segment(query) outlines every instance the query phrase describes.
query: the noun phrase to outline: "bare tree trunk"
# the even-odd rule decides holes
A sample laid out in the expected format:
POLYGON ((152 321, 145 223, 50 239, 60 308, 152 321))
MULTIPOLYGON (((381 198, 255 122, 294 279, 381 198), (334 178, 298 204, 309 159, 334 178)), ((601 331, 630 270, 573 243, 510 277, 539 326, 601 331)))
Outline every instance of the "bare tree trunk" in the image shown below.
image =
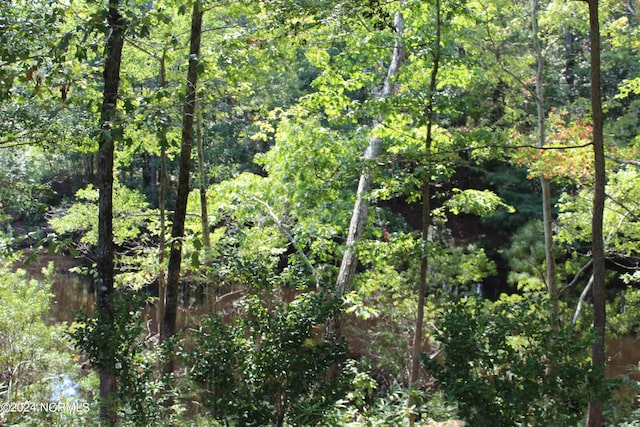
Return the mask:
MULTIPOLYGON (((430 240, 429 230, 431 226, 431 216, 430 201, 431 197, 429 173, 423 178, 422 187, 422 228, 421 235, 422 245, 416 319, 412 349, 412 358, 409 382, 411 388, 417 387, 420 377, 420 354, 422 349, 423 337, 424 310, 428 280, 429 266, 429 260, 427 252, 427 246, 430 240)), ((433 63, 430 76, 428 99, 426 109, 427 130, 425 144, 425 154, 426 162, 430 161, 433 140, 432 131, 434 123, 434 111, 435 93, 437 89, 437 79, 441 56, 441 0, 435 0, 436 21, 434 47, 432 51, 433 63)), ((409 423, 411 427, 415 426, 415 412, 409 411, 409 423)), ((413 394, 410 394, 407 403, 408 407, 413 406, 413 394)))
MULTIPOLYGON (((161 326, 165 308, 166 281, 165 274, 165 247, 166 225, 166 203, 167 181, 167 168, 166 164, 167 154, 167 142, 166 129, 162 124, 159 138, 161 147, 160 160, 160 164, 159 197, 158 201, 160 214, 160 231, 158 253, 158 261, 159 265, 158 274, 158 302, 156 310, 156 314, 158 333, 161 334, 161 326)), ((160 59, 160 88, 166 88, 166 50, 164 50, 160 59)))
MULTIPOLYGON (((114 156, 114 136, 117 132, 116 107, 120 77, 120 71, 122 52, 124 41, 125 25, 120 14, 118 0, 111 0, 109 4, 108 17, 108 26, 109 30, 103 76, 104 80, 104 88, 100 122, 101 129, 98 144, 99 226, 98 227, 97 262, 98 277, 97 298, 96 305, 100 323, 110 325, 114 322, 110 298, 114 290, 114 254, 113 231, 113 178, 114 156)), ((113 405, 117 386, 114 368, 108 362, 100 368, 100 420, 107 425, 114 425, 116 421, 116 415, 113 405)))
MULTIPOLYGON (((593 277, 592 295, 594 314, 594 322, 593 326, 597 336, 592 348, 592 363, 596 369, 604 369, 605 363, 605 335, 606 317, 605 294, 605 258, 603 232, 603 215, 604 211, 606 178, 603 133, 604 118, 602 110, 601 87, 600 35, 599 24, 598 0, 587 0, 589 10, 591 57, 591 99, 593 123, 593 134, 592 138, 594 158, 594 185, 592 223, 592 243, 593 277)), ((592 401, 589 405, 587 426, 593 427, 602 426, 602 401, 592 401)))
POLYGON ((207 190, 206 173, 204 163, 204 148, 202 130, 202 116, 201 111, 198 111, 197 118, 197 143, 198 165, 199 187, 201 210, 201 220, 203 239, 203 243, 207 258, 211 248, 206 195, 207 190))
MULTIPOLYGON (((191 153, 193 142, 193 133, 194 116, 196 105, 196 92, 198 75, 197 68, 198 64, 202 29, 202 20, 203 12, 200 2, 196 1, 193 6, 191 29, 191 36, 185 101, 183 109, 183 119, 181 149, 179 164, 179 173, 175 212, 173 219, 172 232, 165 303, 165 311, 161 331, 161 340, 166 341, 175 334, 181 261, 182 261, 182 237, 183 239, 189 188, 191 153)), ((170 354, 165 365, 164 372, 169 373, 174 371, 175 358, 170 354)))
POLYGON ((158 274, 158 302, 156 310, 156 314, 158 333, 161 334, 161 327, 164 316, 166 299, 165 254, 165 250, 166 244, 165 240, 166 236, 166 201, 167 181, 166 160, 167 156, 166 151, 166 147, 162 145, 160 160, 160 179, 159 200, 160 222, 160 235, 158 249, 158 261, 159 265, 158 274))
MULTIPOLYGON (((558 302, 558 289, 556 279, 556 266, 554 250, 553 229, 553 220, 550 184, 548 180, 541 173, 540 180, 542 192, 543 217, 544 239, 546 266, 546 276, 545 280, 551 304, 550 313, 550 319, 553 330, 557 332, 557 318, 559 313, 558 302)), ((532 12, 531 18, 533 43, 537 65, 536 74, 536 82, 535 95, 537 110, 537 143, 538 147, 544 147, 546 141, 545 128, 544 87, 543 80, 544 60, 540 44, 538 22, 537 16, 538 4, 538 0, 532 0, 531 4, 532 12)))
MULTIPOLYGON (((351 291, 358 261, 355 246, 362 236, 366 227, 369 204, 368 198, 372 187, 371 161, 377 158, 381 153, 382 139, 373 137, 370 141, 369 145, 365 152, 363 157, 366 163, 362 170, 357 191, 356 200, 347 237, 346 246, 336 284, 335 294, 339 298, 351 291)), ((403 56, 402 39, 404 20, 401 12, 396 12, 394 19, 394 25, 396 33, 396 39, 391 63, 389 67, 379 99, 383 100, 391 96, 394 90, 393 78, 397 73, 403 56)), ((374 121, 374 127, 382 121, 382 116, 378 121, 374 121)))

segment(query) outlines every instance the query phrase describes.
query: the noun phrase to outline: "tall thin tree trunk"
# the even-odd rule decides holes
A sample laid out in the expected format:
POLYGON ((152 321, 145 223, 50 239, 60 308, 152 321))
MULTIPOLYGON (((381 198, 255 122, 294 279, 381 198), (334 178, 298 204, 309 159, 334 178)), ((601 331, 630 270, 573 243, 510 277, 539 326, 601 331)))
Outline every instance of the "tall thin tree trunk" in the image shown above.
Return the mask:
MULTIPOLYGON (((100 322, 110 326, 113 322, 113 316, 110 297, 114 290, 114 253, 113 230, 113 178, 114 156, 114 137, 117 133, 116 107, 120 77, 120 71, 122 52, 124 41, 125 25, 120 14, 118 0, 110 0, 107 19, 109 31, 103 75, 104 81, 103 99, 100 122, 101 130, 98 143, 98 169, 99 203, 97 258, 98 281, 96 306, 100 322)), ((100 418, 106 425, 113 425, 116 421, 116 415, 113 404, 117 387, 114 369, 109 362, 100 367, 100 418)))
MULTIPOLYGON (((158 250, 158 261, 159 265, 158 274, 158 302, 156 310, 156 314, 158 334, 161 334, 161 326, 165 308, 166 287, 165 268, 165 247, 166 225, 166 205, 167 179, 167 146, 168 144, 165 125, 160 124, 160 132, 159 136, 160 146, 160 173, 158 199, 160 219, 160 232, 158 250)), ((160 86, 162 89, 166 88, 166 48, 160 58, 160 86)))
MULTIPOLYGON (((186 96, 183 111, 181 149, 180 153, 178 185, 175 210, 172 228, 172 236, 168 269, 165 310, 161 332, 161 340, 166 341, 175 334, 181 261, 182 257, 182 240, 184 236, 184 230, 189 190, 191 151, 193 143, 193 128, 196 103, 196 94, 198 75, 197 69, 199 58, 203 11, 200 2, 196 1, 193 6, 191 29, 189 60, 186 89, 186 96)), ((165 365, 165 372, 169 373, 174 371, 175 358, 171 354, 165 365)))
MULTIPOLYGON (((430 240, 429 230, 431 226, 431 214, 430 201, 431 197, 429 173, 422 180, 422 228, 421 233, 422 247, 420 263, 420 275, 418 287, 418 295, 416 319, 412 349, 412 357, 409 382, 411 388, 417 387, 420 377, 420 354, 422 349, 423 337, 424 310, 428 280, 429 268, 429 261, 427 247, 430 240)), ((435 5, 436 21, 434 47, 432 51, 433 63, 430 75, 429 90, 426 108, 426 123, 427 129, 425 143, 425 158, 429 163, 433 139, 432 131, 434 123, 434 113, 435 93, 437 89, 437 78, 440 65, 441 53, 441 0, 436 0, 435 5)), ((409 422, 411 427, 415 426, 415 412, 409 411, 409 422)), ((410 394, 407 404, 410 408, 413 404, 413 394, 410 394)))
MULTIPOLYGON (((372 188, 373 180, 371 170, 371 161, 377 158, 381 152, 382 142, 381 138, 372 137, 363 157, 366 163, 362 170, 357 191, 356 200, 347 237, 346 246, 336 284, 335 294, 338 298, 351 291, 358 261, 355 246, 362 236, 366 227, 369 204, 368 196, 372 188)), ((396 39, 391 63, 388 69, 383 88, 379 96, 380 101, 392 96, 394 89, 393 78, 397 73, 403 56, 402 39, 404 21, 402 13, 398 11, 394 17, 394 25, 396 33, 396 39)), ((381 116, 378 121, 374 121, 374 127, 385 119, 381 116)))
POLYGON ((158 332, 160 334, 165 311, 166 295, 165 259, 166 235, 166 203, 167 181, 166 160, 167 156, 166 151, 166 146, 161 146, 160 165, 160 181, 159 198, 160 232, 158 250, 158 261, 159 265, 158 272, 158 302, 156 311, 156 315, 158 332))
POLYGON ((207 258, 211 249, 211 247, 207 207, 207 201, 206 197, 207 189, 207 184, 204 160, 204 147, 202 129, 202 114, 199 109, 197 116, 197 143, 198 165, 199 187, 201 210, 201 222, 203 237, 203 243, 207 258))
MULTIPOLYGON (((543 220, 544 240, 546 267, 546 276, 545 280, 551 304, 550 313, 550 319, 553 330, 557 332, 557 317, 559 313, 558 300, 558 291, 556 279, 556 266, 554 250, 553 229, 553 220, 550 184, 548 180, 541 173, 540 180, 542 192, 543 220)), ((538 5, 538 0, 532 0, 531 5, 532 13, 531 18, 533 43, 537 65, 535 95, 537 110, 537 143, 538 147, 544 147, 546 140, 543 73, 544 67, 544 60, 539 38, 539 32, 537 15, 538 5)))
POLYGON ((563 73, 564 78, 567 85, 568 100, 571 105, 575 100, 576 96, 575 79, 576 81, 575 69, 576 63, 575 59, 579 54, 576 50, 576 44, 575 42, 576 38, 571 27, 567 27, 565 30, 564 46, 566 51, 565 56, 565 65, 563 73))
MULTIPOLYGON (((605 363, 605 335, 606 317, 605 294, 605 258, 603 234, 603 218, 604 210, 606 177, 603 132, 604 118, 602 110, 601 87, 600 35, 599 24, 599 7, 598 0, 587 0, 589 12, 591 55, 591 100, 593 124, 593 134, 592 138, 594 158, 594 185, 592 223, 592 239, 593 283, 592 292, 594 315, 594 322, 593 326, 597 337, 592 349, 592 364, 598 369, 604 369, 605 363)), ((590 427, 602 426, 602 401, 592 401, 589 405, 587 424, 590 427)))

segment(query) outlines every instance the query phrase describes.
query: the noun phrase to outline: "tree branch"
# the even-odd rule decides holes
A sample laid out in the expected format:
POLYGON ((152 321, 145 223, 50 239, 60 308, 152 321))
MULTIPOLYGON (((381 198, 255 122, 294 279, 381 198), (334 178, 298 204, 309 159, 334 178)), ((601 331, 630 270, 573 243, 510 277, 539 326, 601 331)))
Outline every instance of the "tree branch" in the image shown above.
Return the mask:
POLYGON ((577 321, 582 309, 584 301, 590 291, 594 281, 594 277, 592 273, 587 284, 583 290, 579 298, 578 303, 576 307, 576 310, 572 319, 572 324, 576 324, 577 321))
POLYGON ((590 258, 588 262, 578 271, 571 282, 562 288, 559 292, 560 294, 569 288, 574 286, 585 271, 591 267, 593 260, 590 258))
MULTIPOLYGON (((582 144, 569 145, 557 146, 559 145, 541 147, 533 144, 527 144, 511 145, 507 146, 498 144, 488 144, 471 147, 464 147, 465 150, 470 150, 492 148, 499 148, 507 150, 510 149, 518 149, 529 148, 539 150, 563 150, 585 148, 591 146, 593 142, 589 141, 582 144)), ((406 138, 418 141, 423 142, 424 138, 418 137, 399 129, 395 128, 384 123, 378 123, 379 125, 399 134, 406 138)), ((456 153, 462 149, 455 149, 453 150, 432 151, 432 154, 443 154, 456 153)), ((640 167, 640 162, 629 161, 631 165, 637 163, 640 167)))
POLYGON ((309 259, 304 252, 296 243, 294 237, 288 230, 280 219, 273 211, 270 205, 266 202, 252 195, 252 199, 263 206, 267 211, 267 212, 276 224, 280 230, 304 261, 307 266, 313 274, 316 284, 316 288, 319 289, 320 285, 320 279, 319 275, 309 259))
POLYGON ((622 159, 609 155, 605 155, 606 158, 620 164, 631 165, 638 167, 640 167, 640 161, 622 159))

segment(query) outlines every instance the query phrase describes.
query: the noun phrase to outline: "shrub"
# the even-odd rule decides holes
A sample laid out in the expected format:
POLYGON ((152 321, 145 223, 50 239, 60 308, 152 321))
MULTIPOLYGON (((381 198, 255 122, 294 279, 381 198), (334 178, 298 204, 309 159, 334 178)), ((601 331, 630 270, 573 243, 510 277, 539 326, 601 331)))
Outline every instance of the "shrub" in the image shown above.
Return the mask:
POLYGON ((157 425, 169 415, 168 408, 160 404, 172 396, 172 392, 166 389, 165 378, 160 375, 157 368, 162 359, 162 346, 154 346, 145 333, 143 308, 147 299, 145 294, 128 289, 120 289, 109 295, 112 314, 111 320, 98 311, 97 316, 88 316, 83 313, 76 314, 76 322, 70 334, 77 348, 85 353, 90 364, 98 370, 109 369, 116 373, 117 389, 114 405, 122 425, 134 425, 138 426, 157 425))
POLYGON ((590 338, 578 333, 569 322, 555 334, 549 327, 548 302, 542 295, 502 296, 496 303, 472 298, 464 299, 450 305, 438 322, 436 338, 444 348, 446 355, 442 364, 424 357, 425 363, 450 400, 457 402, 460 416, 473 426, 556 425, 573 425, 581 419, 590 399, 604 390, 602 372, 595 372, 587 360, 590 338))
POLYGON ((192 336, 194 346, 184 347, 181 353, 188 370, 189 377, 199 386, 207 407, 214 418, 240 425, 283 425, 285 418, 290 425, 307 426, 320 424, 325 415, 344 394, 346 383, 345 377, 331 372, 344 359, 345 349, 343 344, 323 339, 314 333, 314 328, 322 324, 339 309, 339 303, 320 294, 305 294, 298 297, 288 305, 283 304, 270 311, 265 302, 256 297, 251 297, 247 305, 245 318, 234 324, 224 323, 220 317, 215 315, 203 319, 200 326, 192 336))
MULTIPOLYGON (((0 355, 0 399, 4 404, 13 405, 14 410, 0 411, 0 425, 17 425, 31 423, 35 425, 58 425, 62 418, 67 418, 72 415, 63 411, 46 413, 39 410, 41 404, 58 403, 80 403, 81 396, 75 396, 66 400, 54 395, 55 379, 64 376, 75 383, 79 381, 79 373, 67 348, 69 343, 66 337, 64 325, 47 325, 44 321, 44 315, 49 309, 53 295, 50 291, 53 264, 43 270, 44 280, 28 279, 26 271, 20 269, 13 271, 10 267, 10 260, 0 259, 0 266, 0 355)), ((85 415, 89 415, 85 401, 79 407, 85 415)))

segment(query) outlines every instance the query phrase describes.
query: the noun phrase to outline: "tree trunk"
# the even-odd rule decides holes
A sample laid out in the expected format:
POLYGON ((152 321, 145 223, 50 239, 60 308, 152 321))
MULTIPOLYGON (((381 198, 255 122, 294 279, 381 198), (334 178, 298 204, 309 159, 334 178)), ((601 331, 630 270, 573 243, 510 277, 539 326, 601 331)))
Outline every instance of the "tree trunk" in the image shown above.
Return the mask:
MULTIPOLYGON (((200 3, 196 1, 193 6, 191 29, 189 61, 187 77, 186 96, 183 111, 182 132, 178 184, 175 212, 173 218, 172 235, 168 269, 165 310, 161 332, 161 340, 166 341, 174 335, 176 328, 176 321, 181 261, 182 257, 182 240, 184 236, 184 229, 189 189, 191 154, 193 142, 193 128, 196 103, 196 93, 198 74, 197 69, 199 58, 203 11, 200 3)), ((165 365, 165 373, 171 373, 174 369, 174 356, 170 355, 165 365)))
POLYGON ((167 181, 166 160, 167 156, 166 151, 166 145, 161 146, 160 165, 160 182, 159 197, 160 231, 158 250, 158 261, 159 265, 158 274, 158 302, 156 310, 156 314, 158 333, 160 336, 162 322, 164 317, 166 292, 165 261, 165 250, 166 244, 165 240, 166 232, 166 203, 167 181))
POLYGON ((205 257, 208 257, 211 249, 209 226, 208 218, 206 192, 207 194, 207 184, 205 167, 204 162, 204 148, 202 130, 202 115, 200 110, 197 117, 197 145, 198 165, 199 187, 201 210, 201 222, 203 238, 203 245, 205 249, 205 257))
MULTIPOLYGON (((605 362, 605 332, 606 318, 605 295, 605 259, 603 233, 603 215, 604 211, 606 178, 603 133, 604 117, 602 112, 600 58, 600 41, 598 0, 588 0, 590 28, 591 60, 591 99, 593 123, 593 134, 592 138, 594 158, 594 191, 593 198, 592 231, 593 284, 592 291, 594 318, 594 329, 596 333, 596 340, 592 348, 592 363, 596 369, 604 370, 605 362)), ((602 426, 602 401, 592 401, 589 405, 587 424, 590 427, 602 426)))
MULTIPOLYGON (((350 224, 344 253, 336 284, 335 294, 339 298, 351 291, 358 261, 355 246, 362 236, 366 227, 369 205, 368 196, 371 190, 373 181, 371 171, 371 161, 377 158, 381 153, 382 139, 373 137, 370 141, 369 145, 365 152, 363 157, 366 163, 362 170, 357 191, 356 200, 350 224)), ((403 50, 401 41, 403 32, 404 21, 402 13, 396 12, 394 19, 394 25, 396 33, 396 39, 391 63, 387 72, 382 92, 379 96, 380 101, 393 95, 394 87, 392 80, 399 68, 402 58, 403 50)), ((378 121, 374 121, 374 127, 382 121, 382 116, 378 121)))
MULTIPOLYGON (((546 267, 546 276, 545 280, 551 305, 550 312, 550 320, 553 330, 557 332, 557 318, 559 313, 558 302, 558 291, 556 279, 556 267, 554 250, 553 229, 553 217, 549 182, 541 173, 540 180, 542 192, 543 220, 544 240, 546 267)), ((537 15, 538 5, 538 0, 532 0, 531 4, 532 12, 531 18, 533 43, 537 65, 535 95, 537 110, 537 143, 538 147, 544 147, 546 141, 545 126, 544 89, 543 80, 544 60, 540 43, 537 15)))
MULTIPOLYGON (((167 181, 167 168, 166 164, 167 156, 167 140, 166 129, 163 124, 159 124, 160 130, 159 139, 161 152, 160 155, 160 163, 158 201, 160 218, 160 232, 158 250, 158 262, 159 266, 158 273, 158 303, 156 309, 156 316, 158 333, 160 336, 162 322, 165 309, 166 283, 165 272, 165 247, 166 225, 166 203, 167 181)), ((166 48, 159 59, 160 63, 160 86, 162 89, 166 88, 166 48)))
POLYGON ((569 104, 572 104, 575 100, 577 95, 576 92, 575 82, 576 78, 576 71, 575 69, 576 63, 575 59, 579 54, 576 48, 576 37, 570 26, 565 29, 564 47, 565 45, 565 65, 563 75, 568 88, 567 91, 569 104))
MULTIPOLYGON (((97 258, 98 281, 96 306, 99 322, 109 325, 113 324, 113 316, 110 297, 114 290, 114 254, 113 231, 113 177, 114 155, 114 137, 117 133, 116 105, 119 85, 121 60, 124 39, 125 25, 120 14, 118 0, 111 0, 109 4, 108 17, 108 26, 109 30, 103 76, 104 80, 103 99, 100 122, 101 129, 98 142, 98 174, 99 200, 97 258)), ((113 425, 116 421, 116 415, 113 404, 117 387, 115 373, 108 360, 100 369, 100 420, 107 425, 113 425)))
MULTIPOLYGON (((417 387, 420 377, 420 354, 422 349, 423 337, 424 310, 428 280, 429 266, 429 261, 427 248, 430 241, 429 231, 431 224, 431 216, 430 201, 431 197, 429 171, 422 182, 422 217, 420 274, 418 292, 417 310, 412 349, 412 358, 409 381, 411 389, 417 387)), ((433 64, 430 76, 428 99, 426 109, 427 130, 425 144, 425 160, 429 162, 433 140, 432 131, 434 123, 434 102, 441 56, 441 0, 436 0, 435 4, 436 20, 434 47, 432 52, 433 64)), ((409 423, 411 427, 415 426, 415 412, 409 411, 409 423)), ((413 395, 410 394, 407 403, 408 407, 413 406, 413 395)))

